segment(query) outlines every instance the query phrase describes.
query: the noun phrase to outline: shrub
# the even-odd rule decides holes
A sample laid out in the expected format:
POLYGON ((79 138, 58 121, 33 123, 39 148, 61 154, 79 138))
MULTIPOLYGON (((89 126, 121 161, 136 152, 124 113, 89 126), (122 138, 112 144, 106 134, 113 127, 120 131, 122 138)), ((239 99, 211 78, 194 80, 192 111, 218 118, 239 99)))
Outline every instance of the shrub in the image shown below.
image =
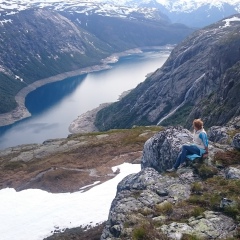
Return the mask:
POLYGON ((236 150, 230 150, 232 151, 220 152, 219 152, 215 154, 213 162, 215 163, 218 162, 225 167, 236 164, 239 164, 240 162, 240 151, 236 150))
POLYGON ((201 215, 202 215, 205 210, 206 209, 201 208, 203 207, 196 206, 192 211, 191 214, 192 216, 197 217, 201 215))
POLYGON ((186 234, 184 233, 181 239, 182 240, 202 240, 202 238, 200 238, 195 235, 186 234))
POLYGON ((211 166, 208 166, 204 164, 202 164, 198 169, 197 171, 201 178, 205 179, 210 178, 217 174, 217 169, 211 166))
POLYGON ((159 214, 163 214, 170 215, 173 211, 173 205, 169 202, 166 201, 162 203, 155 206, 156 210, 157 213, 159 214))
POLYGON ((148 232, 146 227, 144 226, 140 226, 136 228, 133 230, 133 239, 136 240, 142 240, 146 239, 148 234, 147 232, 148 232))
POLYGON ((132 234, 132 239, 135 240, 154 240, 158 239, 165 240, 169 239, 166 235, 162 233, 155 229, 152 223, 148 223, 150 224, 144 224, 136 226, 137 227, 133 229, 132 234))
POLYGON ((207 203, 206 198, 205 200, 203 196, 192 195, 192 197, 191 195, 187 201, 188 202, 192 204, 194 204, 202 206, 207 206, 207 203))
POLYGON ((238 206, 234 205, 235 206, 228 206, 224 208, 224 213, 229 216, 235 219, 237 219, 237 215, 238 217, 240 214, 240 208, 238 206))
POLYGON ((194 235, 186 234, 184 233, 181 239, 182 240, 202 240, 202 238, 200 238, 194 235))
POLYGON ((21 168, 25 165, 24 164, 22 161, 18 161, 14 162, 9 162, 7 163, 3 166, 4 170, 11 170, 9 171, 21 168))
POLYGON ((191 187, 191 191, 196 194, 200 194, 203 190, 203 184, 200 182, 194 182, 191 187))

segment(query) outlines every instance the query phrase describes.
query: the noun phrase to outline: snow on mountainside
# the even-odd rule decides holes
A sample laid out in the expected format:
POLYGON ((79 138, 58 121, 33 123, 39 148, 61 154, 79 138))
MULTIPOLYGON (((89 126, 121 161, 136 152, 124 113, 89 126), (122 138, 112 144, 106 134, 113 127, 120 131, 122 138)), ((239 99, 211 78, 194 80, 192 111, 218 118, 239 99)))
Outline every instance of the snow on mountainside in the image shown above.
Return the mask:
POLYGON ((167 22, 169 18, 173 23, 180 23, 194 27, 201 27, 206 26, 220 20, 221 19, 240 12, 240 0, 214 0, 210 1, 206 0, 86 0, 82 1, 78 0, 13 0, 8 1, 0 0, 0 11, 1 23, 3 24, 9 21, 11 15, 30 8, 46 8, 58 11, 81 13, 88 15, 96 15, 134 19, 139 15, 144 19, 163 20, 167 22))
POLYGON ((117 5, 130 5, 128 6, 134 5, 138 6, 147 5, 153 5, 160 4, 170 11, 183 12, 191 12, 203 6, 208 5, 213 6, 218 8, 222 8, 224 4, 228 4, 235 7, 236 10, 240 11, 240 1, 238 0, 211 0, 213 1, 205 0, 106 0, 106 2, 111 2, 117 5))
POLYGON ((5 0, 0 0, 0 12, 8 11, 8 14, 13 14, 19 11, 34 7, 42 8, 47 7, 55 8, 53 9, 62 11, 71 8, 84 8, 84 11, 89 10, 97 13, 101 13, 101 11, 118 12, 121 16, 121 10, 123 14, 128 10, 131 11, 136 10, 134 7, 149 6, 155 6, 160 4, 170 11, 183 12, 191 12, 203 6, 208 5, 212 7, 222 8, 224 4, 229 4, 230 6, 234 6, 235 10, 240 11, 240 0, 211 0, 213 1, 205 0, 86 0, 82 1, 72 0, 23 0, 10 0, 6 2, 5 0), (129 7, 133 9, 129 10, 129 7))
POLYGON ((124 18, 129 17, 133 18, 133 14, 137 13, 142 15, 144 18, 162 20, 166 17, 159 13, 159 10, 155 8, 149 8, 137 6, 129 6, 119 5, 119 2, 114 3, 110 1, 106 2, 98 0, 86 0, 82 1, 68 0, 31 0, 33 1, 25 0, 20 1, 16 0, 11 0, 8 2, 2 0, 0 3, 0 16, 7 16, 15 14, 20 11, 25 10, 31 8, 46 8, 58 11, 64 11, 71 12, 84 13, 87 15, 97 14, 98 15, 116 17, 120 17, 124 18))

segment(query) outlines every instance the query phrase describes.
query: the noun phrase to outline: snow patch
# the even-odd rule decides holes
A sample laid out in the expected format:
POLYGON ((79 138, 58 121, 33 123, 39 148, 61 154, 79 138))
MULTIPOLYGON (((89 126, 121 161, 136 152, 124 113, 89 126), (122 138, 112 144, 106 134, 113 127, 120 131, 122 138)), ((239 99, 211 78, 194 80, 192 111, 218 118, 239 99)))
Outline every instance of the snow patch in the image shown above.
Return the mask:
POLYGON ((28 239, 35 240, 41 240, 51 235, 53 230, 63 231, 67 228, 71 228, 89 225, 94 226, 107 220, 111 203, 116 194, 117 184, 126 176, 133 173, 138 173, 141 169, 140 164, 124 163, 113 168, 114 172, 118 167, 120 171, 115 177, 108 181, 98 185, 85 192, 65 193, 55 194, 37 189, 30 189, 17 192, 13 189, 8 188, 0 190, 0 225, 1 239, 8 240, 24 240, 28 239))
POLYGON ((19 81, 23 82, 23 79, 20 77, 16 75, 15 74, 15 79, 17 80, 21 80, 19 81))
POLYGON ((233 18, 225 19, 222 21, 225 22, 225 25, 218 28, 223 28, 230 27, 231 26, 231 22, 235 22, 240 21, 240 18, 236 17, 231 17, 233 18))
POLYGON ((5 19, 1 21, 0 20, 1 25, 3 25, 7 23, 12 23, 12 20, 10 19, 5 19))

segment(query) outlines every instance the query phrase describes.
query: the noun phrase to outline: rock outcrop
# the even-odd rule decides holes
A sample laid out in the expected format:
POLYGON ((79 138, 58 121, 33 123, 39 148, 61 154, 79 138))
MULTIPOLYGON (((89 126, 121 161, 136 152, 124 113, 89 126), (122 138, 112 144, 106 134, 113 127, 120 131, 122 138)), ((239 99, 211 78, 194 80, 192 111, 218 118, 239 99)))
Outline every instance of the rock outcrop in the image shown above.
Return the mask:
POLYGON ((144 146, 142 159, 141 164, 142 168, 151 167, 155 168, 159 172, 163 172, 168 168, 172 167, 176 160, 179 152, 183 144, 188 144, 192 142, 192 134, 187 130, 180 127, 170 127, 163 131, 158 133, 148 140, 146 142, 144 146))
MULTIPOLYGON (((184 236, 197 237, 197 239, 224 239, 229 238, 238 239, 239 234, 238 229, 240 225, 238 217, 231 213, 229 209, 234 209, 239 217, 240 210, 237 204, 239 203, 239 190, 236 190, 240 179, 240 158, 237 165, 219 168, 215 163, 215 155, 219 154, 222 155, 226 150, 230 151, 234 151, 233 147, 217 136, 218 143, 211 142, 209 148, 210 156, 202 162, 194 162, 191 166, 178 169, 176 173, 170 174, 165 173, 166 168, 171 167, 174 162, 182 144, 192 142, 191 133, 187 130, 179 126, 180 127, 169 127, 157 133, 145 142, 141 164, 142 169, 139 173, 130 175, 125 178, 118 184, 116 196, 112 203, 108 219, 100 240, 127 239, 144 239, 174 239, 181 240, 184 236), (222 183, 226 184, 226 189, 235 187, 235 194, 226 193, 229 190, 222 190, 222 183), (207 178, 211 179, 208 183, 203 180, 207 178), (218 142, 224 142, 223 146, 218 142), (214 189, 213 185, 218 189, 214 189)), ((235 125, 229 125, 228 127, 236 131, 235 125)), ((233 139, 228 135, 228 141, 233 139)), ((224 136, 220 131, 220 136, 224 136)), ((239 154, 234 157, 239 158, 239 154)))

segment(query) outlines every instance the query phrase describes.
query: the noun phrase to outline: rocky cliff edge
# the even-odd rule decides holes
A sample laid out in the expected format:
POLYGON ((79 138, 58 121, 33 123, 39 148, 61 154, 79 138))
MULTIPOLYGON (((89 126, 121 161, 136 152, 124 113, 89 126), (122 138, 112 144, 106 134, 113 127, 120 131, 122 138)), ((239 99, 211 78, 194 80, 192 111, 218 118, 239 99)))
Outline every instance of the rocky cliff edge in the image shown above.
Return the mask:
POLYGON ((141 160, 142 170, 136 174, 129 175, 118 184, 116 196, 112 203, 107 223, 100 240, 127 239, 229 239, 239 239, 240 235, 240 201, 239 197, 240 191, 240 154, 239 150, 240 136, 240 127, 239 129, 240 118, 237 118, 225 127, 213 127, 208 130, 209 138, 211 140, 209 148, 210 152, 209 157, 206 159, 189 162, 187 167, 178 169, 175 173, 166 173, 165 170, 173 165, 180 147, 182 144, 187 143, 191 140, 191 133, 187 130, 181 127, 169 127, 164 130, 157 133, 154 136, 147 140, 144 146, 143 155, 141 160))

